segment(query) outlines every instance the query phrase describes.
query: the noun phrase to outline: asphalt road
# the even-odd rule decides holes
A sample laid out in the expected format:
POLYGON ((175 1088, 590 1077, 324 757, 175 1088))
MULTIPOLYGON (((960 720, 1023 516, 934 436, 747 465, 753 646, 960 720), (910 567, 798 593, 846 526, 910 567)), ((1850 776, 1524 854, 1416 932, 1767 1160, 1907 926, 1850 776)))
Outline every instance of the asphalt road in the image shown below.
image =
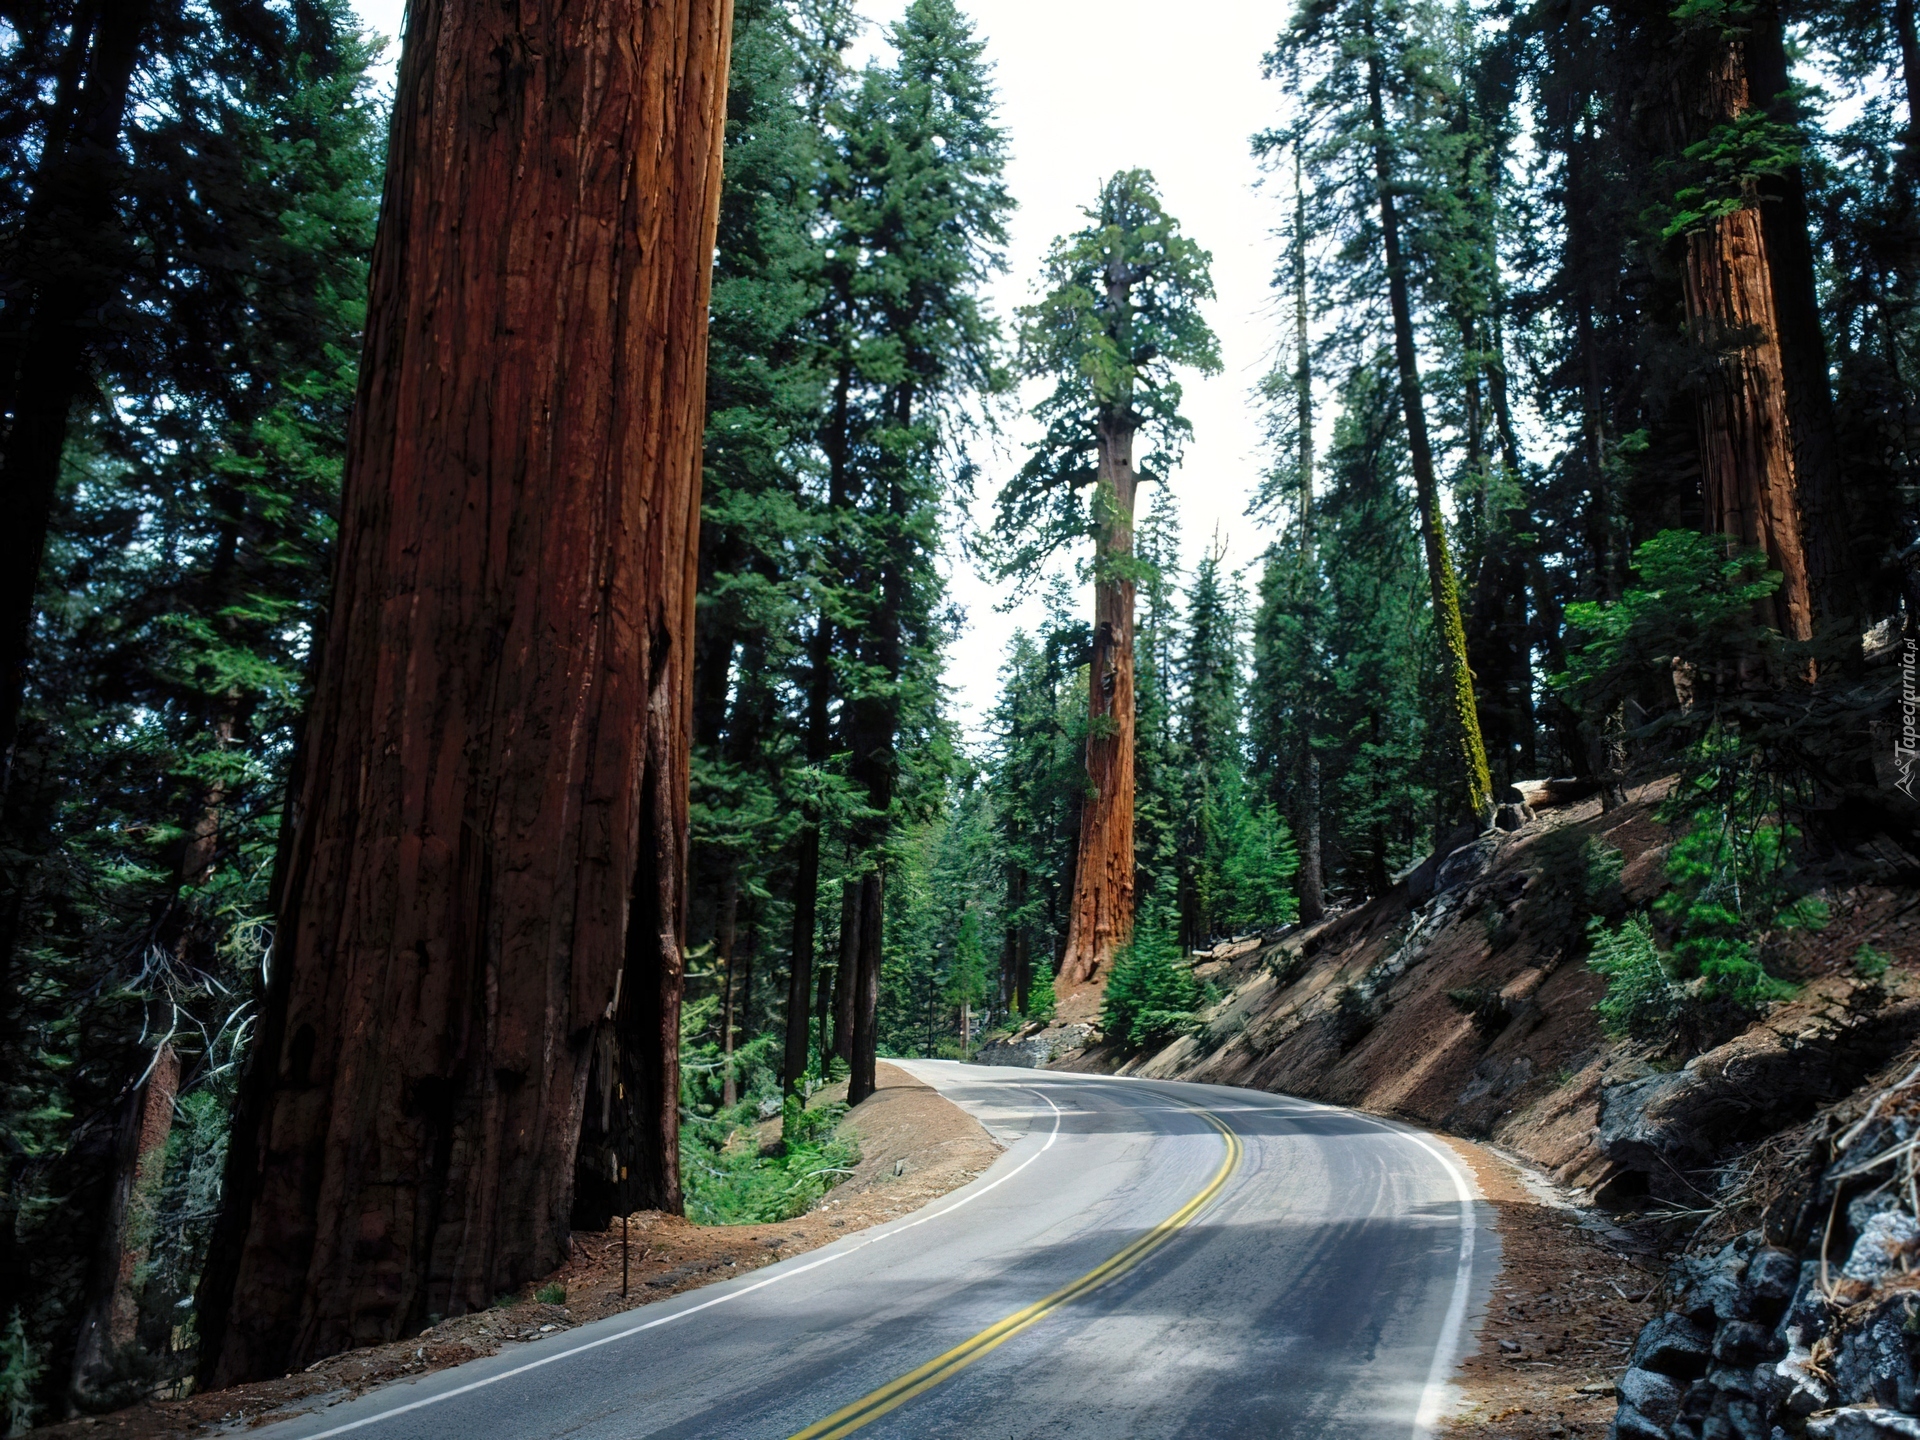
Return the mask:
POLYGON ((670 1437, 735 1440, 1055 1437, 1242 1437, 1363 1440, 1422 1436, 1448 1403, 1447 1381, 1494 1274, 1496 1247, 1459 1161, 1436 1140, 1367 1116, 1278 1096, 1221 1087, 894 1060, 973 1113, 1010 1148, 983 1177, 906 1217, 744 1276, 369 1395, 267 1430, 277 1440, 353 1435, 367 1440, 601 1440, 670 1437))

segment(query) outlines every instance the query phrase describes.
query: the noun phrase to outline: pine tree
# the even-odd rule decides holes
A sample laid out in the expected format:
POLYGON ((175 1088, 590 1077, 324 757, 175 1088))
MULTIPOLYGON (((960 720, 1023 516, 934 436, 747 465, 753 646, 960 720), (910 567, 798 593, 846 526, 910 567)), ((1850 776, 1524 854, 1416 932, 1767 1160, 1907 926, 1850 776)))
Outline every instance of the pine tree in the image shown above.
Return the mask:
MULTIPOLYGON (((944 488, 942 452, 964 451, 951 419, 964 399, 1001 388, 996 326, 980 305, 979 290, 999 264, 1009 200, 1001 180, 1005 146, 978 40, 950 0, 916 0, 889 34, 898 56, 892 67, 869 69, 841 111, 833 244, 838 283, 865 328, 844 333, 835 414, 860 409, 859 429, 839 428, 833 464, 858 476, 846 495, 859 511, 852 533, 848 720, 850 777, 865 796, 850 839, 860 891, 853 999, 850 1099, 856 1104, 873 1090, 874 1026, 884 952, 886 847, 894 826, 903 770, 898 747, 937 712, 934 617, 941 586, 935 565, 944 488)), ((940 785, 920 786, 929 802, 940 785)))
POLYGON ((9 1139, 0 1218, 0 1289, 21 1297, 51 1391, 111 1404, 131 1374, 178 1379, 193 1353, 141 1354, 137 1337, 187 1319, 209 1239, 203 1212, 216 1197, 226 1121, 272 917, 269 893, 288 763, 305 699, 307 658, 325 590, 379 184, 381 111, 367 73, 376 53, 344 3, 298 6, 253 39, 277 48, 272 66, 208 15, 160 14, 138 77, 148 101, 130 122, 117 165, 116 233, 138 242, 87 348, 95 401, 73 409, 42 575, 34 649, 5 811, 5 920, 12 937, 0 1012, 0 1123, 9 1139), (106 1216, 124 1146, 97 1142, 143 1124, 143 1108, 172 1139, 152 1234, 117 1231, 106 1216), (114 1278, 122 1267, 98 1261, 95 1244, 124 1246, 145 1291, 87 1289, 89 1270, 114 1278), (109 1317, 74 1351, 83 1311, 109 1317))
POLYGON ((1303 5, 1268 62, 1270 71, 1285 76, 1313 119, 1319 177, 1356 212, 1349 220, 1364 267, 1384 281, 1389 300, 1390 334, 1434 616, 1446 667, 1455 811, 1463 818, 1491 818, 1491 785, 1468 658, 1459 587, 1442 511, 1426 390, 1420 372, 1413 268, 1420 237, 1403 235, 1407 156, 1435 126, 1436 103, 1445 96, 1427 33, 1432 16, 1400 0, 1333 0, 1303 5), (1335 179, 1346 166, 1363 179, 1335 179))
POLYGON ((1095 613, 1089 678, 1088 795, 1082 812, 1073 903, 1060 978, 1071 987, 1092 980, 1132 930, 1134 871, 1134 599, 1139 571, 1133 555, 1134 494, 1140 480, 1165 476, 1191 426, 1181 414, 1177 369, 1219 370, 1218 345, 1197 307, 1212 294, 1209 258, 1163 210, 1151 175, 1137 170, 1118 173, 1106 182, 1084 229, 1056 240, 1047 258, 1044 296, 1022 312, 1021 365, 1027 375, 1054 379, 1056 388, 1034 411, 1047 429, 1042 445, 999 497, 998 529, 1006 550, 1003 574, 1033 574, 1049 556, 1090 533, 1094 540, 1095 613), (1144 429, 1153 448, 1136 471, 1133 440, 1144 429))

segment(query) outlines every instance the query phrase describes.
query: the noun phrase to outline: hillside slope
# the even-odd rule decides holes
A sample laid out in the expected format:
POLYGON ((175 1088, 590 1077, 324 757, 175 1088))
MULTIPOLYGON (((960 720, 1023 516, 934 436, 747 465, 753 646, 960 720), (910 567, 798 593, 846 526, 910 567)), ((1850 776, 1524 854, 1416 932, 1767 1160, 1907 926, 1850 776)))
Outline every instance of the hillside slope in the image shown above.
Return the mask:
MULTIPOLYGON (((1862 1173, 1862 1155, 1912 1171, 1920 1105, 1920 864, 1887 836, 1803 861, 1797 887, 1828 907, 1826 924, 1754 937, 1771 971, 1797 988, 1756 1018, 1729 1005, 1699 1007, 1666 1045, 1638 1044, 1606 1033, 1595 1010, 1608 985, 1587 963, 1589 919, 1616 922, 1662 893, 1672 832, 1656 815, 1672 784, 1661 781, 1605 812, 1596 796, 1545 805, 1515 831, 1484 834, 1403 876, 1389 893, 1317 924, 1220 946, 1196 968, 1218 995, 1189 1034, 1160 1049, 1133 1054, 1096 1042, 1053 1055, 1054 1067, 1213 1082, 1296 1094, 1394 1115, 1493 1146, 1544 1171, 1570 1199, 1605 1213, 1512 1248, 1501 1315, 1491 1316, 1466 1388, 1476 1404, 1451 1433, 1521 1438, 1599 1434, 1590 1400, 1604 1400, 1614 1435, 1652 1440, 1920 1434, 1920 1321, 1912 1320, 1920 1234, 1911 1182, 1885 1186, 1891 1168, 1862 1173), (1596 1387, 1561 1347, 1508 1324, 1548 1312, 1609 1257, 1649 1268, 1645 1297, 1612 1281, 1623 1301, 1650 1301, 1651 1323, 1606 1371, 1619 1388, 1596 1387), (1845 1155, 1840 1140, 1879 1100, 1880 1122, 1845 1155), (1598 1229, 1606 1240, 1591 1256, 1575 1247, 1598 1229), (1812 1365, 1813 1389, 1796 1386, 1794 1365, 1812 1365)), ((1004 1051, 1042 1058, 1077 1039, 1087 1016, 1078 1025, 1023 1033, 1004 1051)), ((1526 1208, 1502 1204, 1503 1228, 1526 1208)))

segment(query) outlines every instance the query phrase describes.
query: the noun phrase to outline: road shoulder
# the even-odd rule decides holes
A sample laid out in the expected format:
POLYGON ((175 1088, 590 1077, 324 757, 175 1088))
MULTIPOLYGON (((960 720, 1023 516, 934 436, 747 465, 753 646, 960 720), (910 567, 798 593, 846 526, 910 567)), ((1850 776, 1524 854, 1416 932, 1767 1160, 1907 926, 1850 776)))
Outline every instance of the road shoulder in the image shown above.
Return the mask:
MULTIPOLYGON (((407 1340, 344 1352, 297 1374, 175 1400, 151 1400, 108 1415, 81 1418, 31 1433, 68 1440, 109 1435, 134 1440, 166 1440, 275 1422, 350 1400, 392 1383, 417 1378, 755 1270, 898 1218, 970 1182, 994 1163, 1003 1148, 967 1113, 903 1069, 881 1062, 876 1094, 847 1114, 841 1129, 857 1137, 862 1156, 851 1174, 807 1214, 779 1223, 703 1227, 657 1211, 638 1212, 627 1221, 627 1293, 623 1298, 621 1225, 602 1233, 574 1232, 570 1262, 553 1274, 523 1287, 507 1304, 440 1322, 407 1340), (537 1297, 557 1286, 565 1299, 550 1303, 537 1297)), ((763 1141, 778 1137, 774 1121, 763 1141)))

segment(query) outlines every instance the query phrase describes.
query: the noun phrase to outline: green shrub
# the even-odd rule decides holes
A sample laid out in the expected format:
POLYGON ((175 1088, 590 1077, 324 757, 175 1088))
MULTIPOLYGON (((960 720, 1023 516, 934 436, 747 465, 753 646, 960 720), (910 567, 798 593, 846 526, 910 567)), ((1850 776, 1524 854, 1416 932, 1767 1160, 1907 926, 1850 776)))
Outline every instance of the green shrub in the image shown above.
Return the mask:
POLYGON ((539 1303, 555 1306, 560 1306, 566 1303, 567 1294, 566 1287, 560 1283, 552 1283, 539 1287, 534 1293, 534 1297, 539 1303))
POLYGON ((1853 957, 1853 968, 1856 974, 1865 979, 1878 979, 1886 974, 1891 964, 1891 957, 1867 943, 1861 943, 1853 957))
POLYGON ((4 1332, 0 1332, 0 1406, 4 1406, 8 1434, 22 1434, 32 1426, 36 1411, 33 1396, 44 1369, 41 1357, 27 1337, 21 1312, 16 1307, 4 1332))
POLYGON ((1028 1020, 1044 1023, 1053 1019, 1057 1010, 1057 1002, 1051 966, 1044 962, 1037 967, 1025 1000, 1023 1013, 1028 1020))
POLYGON ((1475 1030, 1484 1039, 1491 1039, 1505 1029, 1512 1019, 1512 1008, 1496 986, 1476 985, 1456 988, 1446 992, 1448 1001, 1457 1009, 1472 1017, 1475 1030))
POLYGON ((1674 984, 1655 943, 1651 923, 1645 915, 1633 915, 1615 929, 1596 918, 1589 923, 1589 968, 1608 979, 1607 993, 1595 1006, 1604 1027, 1612 1034, 1646 1040, 1665 1038, 1684 1001, 1684 992, 1674 984))
POLYGON ((1375 1027, 1379 1014, 1378 1005, 1355 984, 1346 984, 1335 994, 1333 1007, 1326 1020, 1329 1036, 1341 1054, 1351 1049, 1375 1027))
POLYGON ((1142 918, 1130 943, 1116 951, 1103 1002, 1102 1027, 1108 1037, 1128 1046, 1142 1047, 1168 1039, 1189 1029, 1206 997, 1184 959, 1164 915, 1156 911, 1142 918))
POLYGON ((688 1218, 698 1224, 716 1225, 779 1222, 805 1213, 859 1161, 858 1147, 835 1133, 847 1107, 837 1104, 805 1108, 790 1097, 782 1107, 783 1133, 779 1154, 762 1154, 746 1139, 753 1133, 742 1118, 731 1123, 692 1116, 683 1123, 681 1135, 682 1184, 688 1218))

